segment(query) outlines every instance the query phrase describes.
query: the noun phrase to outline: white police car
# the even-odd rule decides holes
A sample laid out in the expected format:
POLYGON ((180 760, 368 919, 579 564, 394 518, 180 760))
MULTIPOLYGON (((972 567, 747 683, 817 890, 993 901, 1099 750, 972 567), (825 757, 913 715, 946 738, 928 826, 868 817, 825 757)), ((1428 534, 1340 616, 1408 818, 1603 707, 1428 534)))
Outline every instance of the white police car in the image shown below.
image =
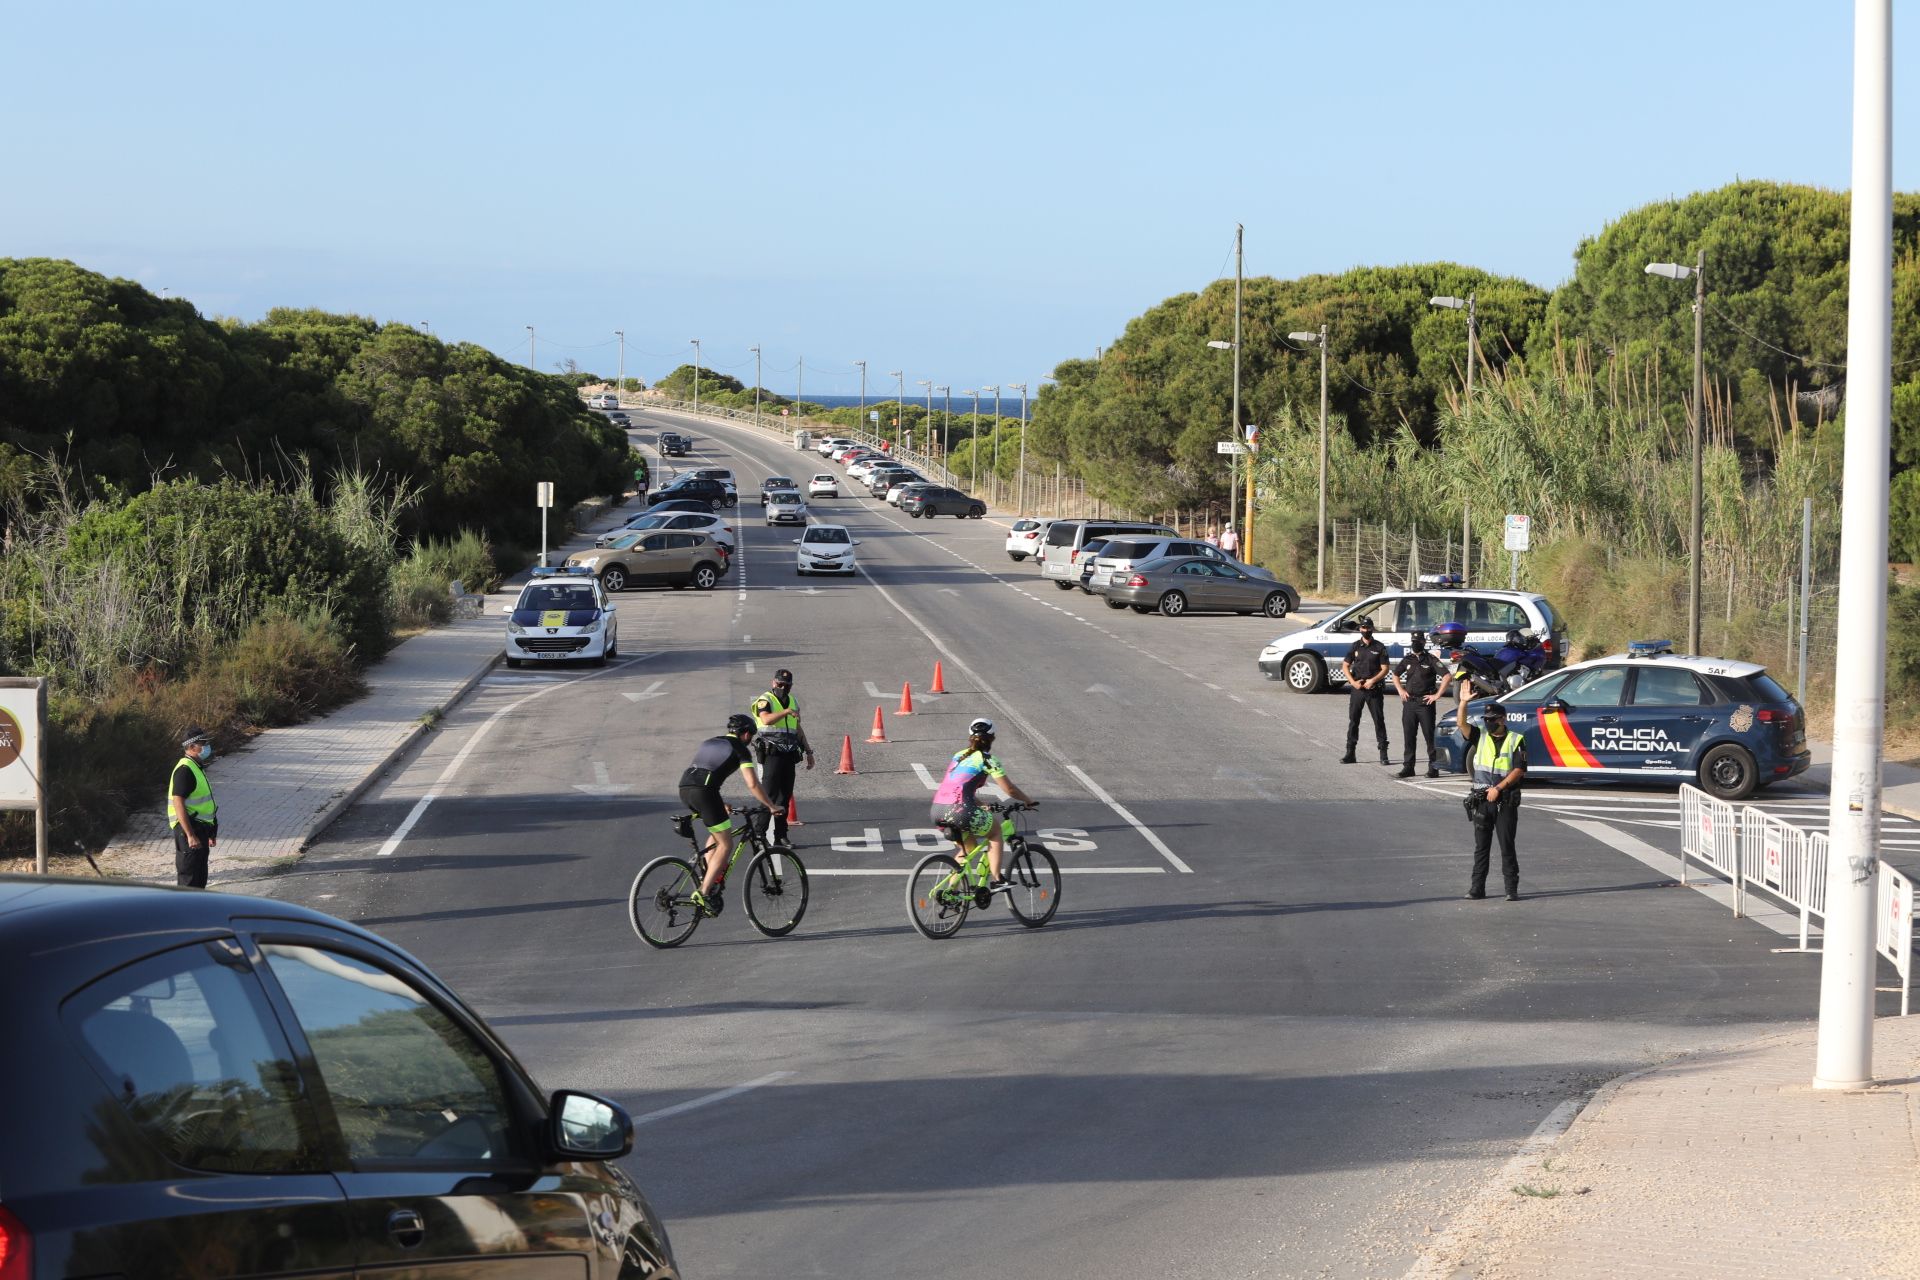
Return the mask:
MULTIPOLYGON (((1631 644, 1629 652, 1571 665, 1498 698, 1469 702, 1470 725, 1495 701, 1505 710, 1508 728, 1524 736, 1531 777, 1578 781, 1632 778, 1691 781, 1720 800, 1743 800, 1758 788, 1797 775, 1810 767, 1804 712, 1793 696, 1755 663, 1731 659, 1674 655, 1669 641, 1648 641, 1631 644)), ((1461 771, 1464 743, 1450 717, 1443 717, 1436 736, 1436 754, 1450 770, 1461 771)))
POLYGON ((1504 644, 1509 630, 1529 630, 1541 639, 1550 669, 1560 666, 1567 650, 1566 623, 1544 596, 1526 592, 1461 587, 1459 575, 1422 575, 1416 589, 1379 592, 1317 624, 1275 639, 1259 654, 1258 667, 1270 679, 1282 679, 1294 692, 1311 693, 1346 683, 1339 666, 1358 636, 1358 619, 1370 617, 1376 636, 1395 661, 1406 652, 1412 631, 1428 632, 1443 623, 1457 621, 1468 626, 1467 648, 1493 654, 1504 644))
POLYGON ((507 616, 505 659, 508 668, 518 667, 526 660, 591 659, 599 666, 618 654, 616 608, 607 597, 591 568, 538 570, 514 603, 502 607, 507 616))

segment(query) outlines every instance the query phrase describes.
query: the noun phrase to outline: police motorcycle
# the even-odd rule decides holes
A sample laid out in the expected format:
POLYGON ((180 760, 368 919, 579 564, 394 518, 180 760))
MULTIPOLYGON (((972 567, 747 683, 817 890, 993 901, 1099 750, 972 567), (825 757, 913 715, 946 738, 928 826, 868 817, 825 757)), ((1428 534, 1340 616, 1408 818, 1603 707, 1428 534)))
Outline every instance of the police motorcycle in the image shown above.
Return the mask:
POLYGON ((1429 633, 1431 641, 1437 649, 1447 654, 1460 682, 1468 687, 1460 691, 1463 702, 1485 697, 1498 697, 1508 690, 1498 656, 1480 653, 1467 646, 1468 624, 1456 620, 1436 625, 1429 633))
POLYGON ((1531 630, 1518 629, 1507 631, 1504 645, 1493 657, 1498 676, 1503 683, 1503 691, 1515 690, 1536 679, 1547 670, 1549 659, 1542 642, 1531 630))

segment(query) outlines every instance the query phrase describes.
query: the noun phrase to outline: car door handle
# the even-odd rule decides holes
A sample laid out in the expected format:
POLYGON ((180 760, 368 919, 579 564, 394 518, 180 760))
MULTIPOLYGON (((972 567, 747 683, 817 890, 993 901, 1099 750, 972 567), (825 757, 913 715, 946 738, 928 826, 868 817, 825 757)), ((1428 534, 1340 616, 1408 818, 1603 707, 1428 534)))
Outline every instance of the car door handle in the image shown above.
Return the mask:
POLYGON ((1709 721, 1709 717, 1695 715, 1681 716, 1680 720, 1685 723, 1703 723, 1709 721))
POLYGON ((1605 715, 1603 716, 1596 716, 1592 719, 1594 723, 1610 724, 1618 722, 1618 716, 1605 715))
POLYGON ((413 1209, 400 1209, 392 1212, 387 1219, 388 1234, 395 1244, 404 1249, 415 1249, 424 1242, 426 1234, 424 1222, 420 1214, 413 1209))

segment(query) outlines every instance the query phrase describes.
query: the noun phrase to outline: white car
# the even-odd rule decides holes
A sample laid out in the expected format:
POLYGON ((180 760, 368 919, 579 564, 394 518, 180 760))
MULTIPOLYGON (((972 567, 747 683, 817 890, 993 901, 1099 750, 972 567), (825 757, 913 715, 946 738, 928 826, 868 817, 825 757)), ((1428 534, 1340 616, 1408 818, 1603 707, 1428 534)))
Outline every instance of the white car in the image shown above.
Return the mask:
POLYGON ((847 475, 853 479, 865 479, 868 473, 875 467, 891 460, 884 454, 876 454, 858 459, 847 467, 847 475))
POLYGON ((856 569, 856 554, 853 548, 859 545, 844 526, 829 524, 815 524, 808 527, 800 538, 794 540, 797 547, 797 572, 803 576, 813 573, 853 573, 856 569))
POLYGON ((808 498, 825 497, 839 497, 839 489, 837 478, 827 473, 813 475, 809 483, 807 493, 808 498))
POLYGON ((807 517, 807 510, 804 502, 797 490, 776 490, 767 494, 764 506, 766 524, 770 526, 776 524, 805 524, 807 517))
POLYGON ((902 496, 913 485, 931 483, 921 478, 913 477, 903 477, 890 485, 883 496, 885 501, 889 504, 898 507, 902 496))
POLYGON ((823 456, 829 455, 836 449, 850 445, 854 442, 838 437, 825 437, 816 442, 814 446, 815 451, 823 456))
POLYGON ((634 536, 655 530, 672 530, 706 534, 732 554, 738 548, 736 531, 727 517, 695 512, 663 512, 636 518, 626 525, 596 537, 595 547, 629 547, 634 536))
POLYGON ((599 666, 618 654, 616 607, 607 597, 601 584, 591 571, 546 570, 537 572, 514 603, 501 607, 507 617, 504 660, 509 668, 519 667, 523 661, 592 660, 599 666))
POLYGON ((1014 522, 1005 543, 1005 550, 1013 561, 1018 562, 1037 554, 1052 521, 1044 519, 1019 519, 1014 522))
POLYGON ((605 410, 615 410, 621 407, 617 396, 612 394, 597 394, 589 398, 588 403, 590 408, 605 410))

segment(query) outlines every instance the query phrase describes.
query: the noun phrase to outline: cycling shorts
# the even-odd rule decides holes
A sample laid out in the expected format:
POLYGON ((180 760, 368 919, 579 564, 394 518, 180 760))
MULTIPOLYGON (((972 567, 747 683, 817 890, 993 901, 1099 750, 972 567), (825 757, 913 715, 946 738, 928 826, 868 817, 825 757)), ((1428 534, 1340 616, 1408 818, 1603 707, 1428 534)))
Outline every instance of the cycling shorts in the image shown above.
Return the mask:
POLYGON ((710 833, 717 835, 730 831, 733 826, 733 820, 718 789, 694 785, 683 784, 678 790, 682 803, 692 810, 710 833))
POLYGON ((961 836, 975 839, 987 836, 991 830, 994 816, 991 810, 979 805, 961 803, 957 804, 935 804, 931 806, 930 816, 935 825, 957 839, 961 836))

